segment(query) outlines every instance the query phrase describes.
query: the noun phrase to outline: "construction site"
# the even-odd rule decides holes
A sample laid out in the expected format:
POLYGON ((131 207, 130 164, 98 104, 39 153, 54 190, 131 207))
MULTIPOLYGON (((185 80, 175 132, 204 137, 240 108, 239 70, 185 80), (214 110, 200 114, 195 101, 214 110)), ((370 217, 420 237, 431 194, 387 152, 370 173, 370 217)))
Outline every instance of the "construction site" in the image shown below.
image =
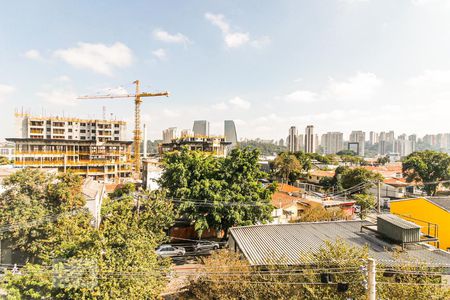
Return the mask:
POLYGON ((141 97, 169 96, 167 92, 157 93, 141 93, 139 87, 139 80, 133 82, 136 87, 136 94, 88 96, 79 97, 78 100, 85 99, 135 98, 135 124, 133 141, 127 141, 126 136, 127 125, 124 121, 101 119, 87 119, 60 117, 33 116, 27 113, 15 113, 17 132, 16 137, 5 139, 9 142, 14 143, 14 154, 13 165, 17 168, 31 167, 36 168, 55 168, 62 172, 71 171, 84 177, 88 177, 103 182, 122 182, 129 178, 139 179, 141 172, 141 152, 140 148, 142 141, 140 114, 141 97))

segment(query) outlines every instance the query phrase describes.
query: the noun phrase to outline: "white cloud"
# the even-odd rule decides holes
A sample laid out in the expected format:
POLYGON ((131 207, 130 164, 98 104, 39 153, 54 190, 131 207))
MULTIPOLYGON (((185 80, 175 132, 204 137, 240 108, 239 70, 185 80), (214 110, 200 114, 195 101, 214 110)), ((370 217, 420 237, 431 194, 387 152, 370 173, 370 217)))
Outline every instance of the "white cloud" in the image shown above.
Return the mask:
POLYGON ((378 78, 375 74, 371 73, 366 73, 358 72, 356 75, 351 77, 344 81, 337 81, 332 78, 330 78, 326 93, 326 97, 332 99, 342 101, 366 101, 371 99, 377 90, 382 84, 382 80, 378 78))
POLYGON ((237 48, 246 44, 250 42, 250 46, 251 45, 258 48, 265 46, 270 43, 270 37, 264 36, 258 39, 251 39, 249 32, 232 31, 230 24, 226 20, 224 15, 220 14, 214 14, 207 12, 204 17, 214 25, 220 29, 223 35, 225 43, 228 48, 237 48))
POLYGON ((262 37, 251 41, 251 45, 257 48, 261 48, 266 46, 271 43, 271 41, 270 37, 266 36, 264 36, 262 37))
POLYGON ((55 50, 54 55, 69 64, 77 68, 85 69, 89 69, 97 73, 108 75, 112 75, 113 70, 116 68, 123 68, 131 65, 133 58, 132 50, 124 44, 119 42, 117 42, 110 46, 103 44, 93 44, 80 42, 77 47, 65 49, 55 50))
POLYGON ((450 84, 450 70, 426 70, 423 74, 410 78, 406 82, 409 86, 416 87, 430 88, 437 87, 448 87, 450 84))
POLYGON ((32 60, 41 60, 43 59, 39 51, 35 49, 31 49, 27 51, 24 54, 25 57, 32 60))
POLYGON ((77 101, 81 101, 76 99, 79 96, 70 88, 57 88, 59 89, 54 89, 38 92, 36 95, 43 100, 49 103, 57 105, 73 106, 77 105, 77 101))
POLYGON ((251 103, 250 102, 243 99, 237 96, 229 100, 229 103, 235 107, 236 108, 243 109, 245 110, 250 108, 251 107, 251 103))
POLYGON ((190 39, 186 36, 180 33, 172 34, 168 32, 161 29, 156 29, 153 31, 153 35, 155 39, 168 43, 179 43, 186 44, 191 43, 190 39))
POLYGON ((304 90, 297 90, 285 96, 285 101, 292 103, 312 103, 317 101, 319 96, 315 93, 310 91, 304 90))
POLYGON ((1 102, 9 97, 15 90, 15 88, 13 86, 4 84, 0 84, 0 102, 1 102))
POLYGON ((234 32, 232 33, 226 33, 224 37, 226 45, 230 48, 234 48, 239 47, 243 45, 249 41, 249 35, 248 33, 234 32))
POLYGON ((154 55, 157 59, 162 60, 166 60, 167 58, 167 54, 165 50, 161 48, 158 49, 153 51, 152 50, 153 57, 154 55))

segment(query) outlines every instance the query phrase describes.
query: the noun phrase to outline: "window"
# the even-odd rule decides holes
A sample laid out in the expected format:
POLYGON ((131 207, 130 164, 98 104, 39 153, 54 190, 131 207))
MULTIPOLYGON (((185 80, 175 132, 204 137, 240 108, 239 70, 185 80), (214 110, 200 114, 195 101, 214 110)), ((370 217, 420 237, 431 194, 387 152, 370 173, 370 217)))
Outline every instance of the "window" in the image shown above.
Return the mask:
POLYGON ((68 139, 71 140, 72 138, 72 136, 68 136, 68 139))
POLYGON ((81 128, 80 133, 86 133, 86 130, 84 129, 82 129, 81 128))
POLYGON ((68 132, 72 132, 72 128, 71 130, 69 127, 68 132))
POLYGON ((80 140, 85 140, 86 139, 83 135, 82 137, 81 135, 80 140))
POLYGON ((114 134, 119 134, 121 132, 118 130, 116 130, 115 129, 114 134))
POLYGON ((68 125, 73 125, 73 122, 68 122, 68 125))
POLYGON ((115 124, 114 126, 115 128, 119 128, 119 124, 115 124))

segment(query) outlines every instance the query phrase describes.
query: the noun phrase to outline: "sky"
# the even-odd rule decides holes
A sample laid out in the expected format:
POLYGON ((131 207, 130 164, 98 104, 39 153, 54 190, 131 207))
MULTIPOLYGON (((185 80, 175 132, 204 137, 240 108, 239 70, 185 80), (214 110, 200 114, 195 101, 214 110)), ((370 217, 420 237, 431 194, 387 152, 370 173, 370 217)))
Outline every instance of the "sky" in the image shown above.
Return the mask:
POLYGON ((147 124, 149 139, 160 139, 162 130, 169 127, 192 129, 193 120, 210 120, 212 134, 223 134, 223 120, 235 119, 239 138, 281 139, 286 137, 290 126, 297 126, 301 133, 307 125, 314 125, 317 132, 340 131, 348 135, 351 130, 378 131, 394 130, 396 134, 418 134, 450 132, 450 0, 281 0, 139 1, 89 0, 71 1, 19 1, 3 1, 0 5, 0 139, 16 136, 14 112, 23 110, 36 115, 67 116, 83 118, 102 118, 104 106, 108 118, 127 120, 130 133, 134 125, 134 105, 132 99, 78 100, 76 96, 133 93, 133 80, 140 79, 143 92, 170 91, 171 97, 146 98, 142 106, 142 121, 147 124))

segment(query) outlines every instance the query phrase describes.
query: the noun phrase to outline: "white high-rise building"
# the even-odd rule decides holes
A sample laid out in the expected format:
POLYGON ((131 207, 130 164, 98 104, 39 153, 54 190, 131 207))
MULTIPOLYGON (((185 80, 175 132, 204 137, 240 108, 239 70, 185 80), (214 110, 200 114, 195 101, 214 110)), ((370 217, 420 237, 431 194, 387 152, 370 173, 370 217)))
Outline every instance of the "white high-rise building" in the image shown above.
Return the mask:
POLYGON ((342 150, 343 150, 343 133, 339 132, 326 132, 328 133, 322 135, 321 145, 323 149, 324 154, 334 154, 342 150))
POLYGON ((358 151, 357 155, 362 156, 364 156, 365 152, 365 132, 361 131, 352 131, 350 135, 350 143, 358 143, 358 151))
POLYGON ((204 120, 196 120, 195 122, 194 120, 193 128, 194 136, 197 137, 209 137, 210 133, 210 125, 208 121, 204 120))
POLYGON ((314 153, 316 150, 317 141, 316 140, 316 136, 314 133, 314 126, 312 125, 308 125, 305 130, 305 146, 304 144, 305 153, 314 153))
POLYGON ((235 124, 233 120, 225 120, 224 123, 224 133, 225 141, 230 142, 232 147, 236 145, 238 140, 237 139, 237 134, 235 124))
POLYGON ((289 130, 289 134, 287 139, 287 143, 288 151, 291 152, 297 152, 301 149, 299 149, 298 132, 296 127, 295 126, 291 126, 289 130))
POLYGON ((177 138, 177 127, 173 127, 163 130, 163 143, 169 143, 173 140, 177 138))
POLYGON ((378 143, 379 141, 379 137, 378 133, 374 132, 375 131, 370 131, 369 136, 369 141, 370 145, 373 145, 378 143))

